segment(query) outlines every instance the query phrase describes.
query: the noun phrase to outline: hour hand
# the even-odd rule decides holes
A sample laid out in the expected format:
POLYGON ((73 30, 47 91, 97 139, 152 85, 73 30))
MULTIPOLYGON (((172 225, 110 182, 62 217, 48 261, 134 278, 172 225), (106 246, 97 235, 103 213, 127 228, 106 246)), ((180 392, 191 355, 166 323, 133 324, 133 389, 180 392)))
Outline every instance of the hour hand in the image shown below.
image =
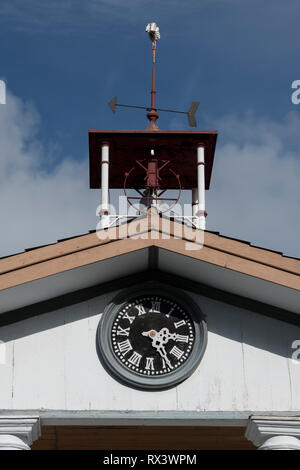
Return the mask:
POLYGON ((177 333, 173 333, 173 334, 169 332, 169 329, 164 327, 157 333, 158 336, 161 340, 162 344, 167 344, 170 339, 175 340, 176 340, 177 333))

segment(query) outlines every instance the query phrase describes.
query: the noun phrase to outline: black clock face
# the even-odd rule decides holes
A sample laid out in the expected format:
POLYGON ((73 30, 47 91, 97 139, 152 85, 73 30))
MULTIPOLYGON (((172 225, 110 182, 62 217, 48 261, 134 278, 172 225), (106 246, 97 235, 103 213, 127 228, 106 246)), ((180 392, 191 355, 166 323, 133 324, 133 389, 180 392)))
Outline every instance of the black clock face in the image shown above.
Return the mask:
POLYGON ((189 377, 197 367, 205 351, 207 339, 207 332, 206 323, 199 307, 189 296, 177 289, 167 286, 162 286, 152 281, 147 285, 143 285, 125 290, 115 297, 107 306, 99 323, 97 334, 97 342, 99 357, 106 370, 123 383, 137 388, 149 390, 160 390, 169 388, 181 382, 189 377))
POLYGON ((117 358, 124 366, 138 374, 146 376, 153 376, 167 374, 181 367, 189 357, 193 348, 195 336, 193 322, 188 314, 180 304, 164 296, 147 295, 137 297, 129 302, 118 312, 112 325, 111 336, 113 351, 117 358))

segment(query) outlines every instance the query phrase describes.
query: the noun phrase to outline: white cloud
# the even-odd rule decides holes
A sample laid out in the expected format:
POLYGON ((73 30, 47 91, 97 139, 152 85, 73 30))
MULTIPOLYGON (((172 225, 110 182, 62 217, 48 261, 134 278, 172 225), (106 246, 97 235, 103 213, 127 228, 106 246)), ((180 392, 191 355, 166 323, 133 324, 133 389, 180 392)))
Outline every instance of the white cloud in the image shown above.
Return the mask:
POLYGON ((27 247, 54 242, 59 238, 80 234, 96 227, 97 220, 95 216, 96 207, 99 196, 96 191, 88 190, 88 162, 86 157, 80 162, 75 162, 70 158, 66 158, 50 172, 45 170, 51 158, 39 142, 37 138, 37 134, 39 119, 38 113, 32 105, 24 103, 8 92, 6 105, 0 105, 0 229, 0 256, 4 256, 14 252, 21 251, 27 247))
POLYGON ((243 119, 235 116, 227 116, 215 122, 213 127, 219 129, 221 139, 217 146, 215 164, 210 190, 207 195, 208 207, 208 228, 219 231, 227 235, 244 239, 261 246, 283 252, 291 256, 300 256, 299 240, 300 236, 300 162, 299 154, 300 146, 299 130, 300 126, 300 117, 293 112, 286 115, 282 123, 277 123, 268 119, 259 118, 249 112, 243 119), (229 143, 222 144, 222 134, 229 143))
MULTIPOLYGON (((299 157, 300 139, 299 135, 300 119, 296 113, 290 113, 281 124, 249 114, 244 117, 227 116, 214 122, 210 121, 211 127, 219 129, 220 137, 217 146, 210 191, 207 192, 208 228, 226 235, 248 240, 255 244, 280 251, 293 256, 299 256, 300 220, 299 216, 300 198, 300 161, 299 157), (226 138, 226 143, 222 143, 222 135, 226 138)), ((88 178, 88 161, 86 155, 79 163, 67 156, 50 172, 52 157, 38 141, 39 116, 33 105, 25 103, 8 92, 7 105, 0 105, 0 212, 1 216, 0 257, 20 251, 27 247, 55 242, 59 238, 78 235, 96 227, 95 211, 100 196, 98 191, 89 189, 88 178)))

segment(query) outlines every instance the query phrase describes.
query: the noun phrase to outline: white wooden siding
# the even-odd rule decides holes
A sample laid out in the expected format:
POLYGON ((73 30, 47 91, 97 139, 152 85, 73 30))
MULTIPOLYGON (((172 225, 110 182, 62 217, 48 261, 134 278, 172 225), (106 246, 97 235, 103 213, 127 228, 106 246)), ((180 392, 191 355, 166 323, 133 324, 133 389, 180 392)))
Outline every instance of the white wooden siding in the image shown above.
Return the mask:
POLYGON ((6 364, 0 364, 0 409, 104 410, 197 411, 296 411, 300 409, 300 362, 295 365, 291 359, 293 341, 300 338, 300 328, 292 325, 197 295, 191 295, 199 304, 207 318, 208 328, 208 345, 205 355, 196 372, 182 384, 168 391, 154 392, 137 391, 120 384, 110 376, 102 366, 96 353, 96 330, 105 305, 116 293, 108 295, 0 328, 0 339, 6 343, 6 364))

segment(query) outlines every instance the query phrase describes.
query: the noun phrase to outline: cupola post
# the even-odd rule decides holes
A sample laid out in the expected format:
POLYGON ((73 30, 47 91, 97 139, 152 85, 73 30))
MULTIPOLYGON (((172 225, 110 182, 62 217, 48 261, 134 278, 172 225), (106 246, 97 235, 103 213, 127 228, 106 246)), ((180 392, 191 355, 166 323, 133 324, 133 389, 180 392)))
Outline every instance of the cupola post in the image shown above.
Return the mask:
POLYGON ((100 212, 101 220, 101 228, 105 228, 109 226, 110 219, 109 216, 109 142, 103 140, 101 148, 101 208, 100 212))

